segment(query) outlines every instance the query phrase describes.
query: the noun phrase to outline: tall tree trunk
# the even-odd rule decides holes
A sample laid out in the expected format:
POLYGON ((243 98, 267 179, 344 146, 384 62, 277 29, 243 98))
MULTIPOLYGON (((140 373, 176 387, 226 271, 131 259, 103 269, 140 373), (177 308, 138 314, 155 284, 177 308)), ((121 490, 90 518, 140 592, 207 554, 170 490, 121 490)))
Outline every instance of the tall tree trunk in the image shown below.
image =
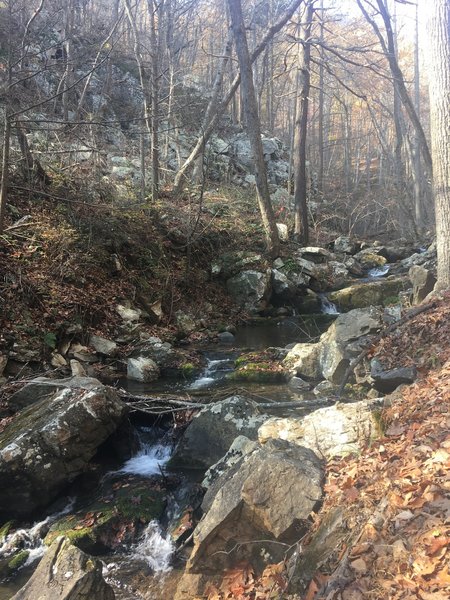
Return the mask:
POLYGON ((306 246, 309 241, 306 164, 306 145, 310 83, 311 27, 313 8, 312 3, 308 2, 303 15, 300 33, 298 56, 298 65, 299 91, 297 99, 297 117, 295 129, 294 170, 295 175, 294 186, 294 237, 306 246))
MULTIPOLYGON (((413 184, 415 211, 415 218, 416 226, 419 232, 424 230, 425 226, 425 220, 422 189, 422 183, 423 177, 421 165, 420 148, 420 141, 415 131, 411 149, 412 159, 413 184)), ((414 57, 414 103, 417 114, 420 120, 420 81, 419 58, 419 30, 418 7, 417 2, 415 13, 415 34, 414 57)))
POLYGON ((267 242, 268 250, 273 257, 278 256, 279 252, 279 243, 278 232, 271 203, 261 137, 260 124, 257 108, 257 103, 253 80, 252 65, 248 48, 241 4, 240 0, 228 0, 229 9, 241 74, 241 82, 243 94, 245 121, 247 133, 249 137, 254 160, 256 184, 258 201, 267 242))
POLYGON ((157 3, 153 0, 148 0, 148 7, 150 18, 150 36, 151 58, 151 150, 152 172, 152 201, 158 200, 159 194, 159 182, 160 162, 159 157, 160 153, 159 144, 159 85, 158 66, 161 57, 160 46, 157 35, 155 14, 157 10, 157 3))
MULTIPOLYGON (((319 193, 323 194, 324 164, 324 63, 323 65, 324 57, 324 53, 323 46, 320 46, 319 82, 318 131, 318 174, 317 185, 319 193)), ((320 7, 320 39, 323 45, 324 37, 324 9, 323 0, 321 0, 320 7)))
POLYGON ((430 127, 433 162, 433 188, 435 204, 436 222, 437 260, 438 258, 436 289, 442 290, 450 288, 450 140, 450 7, 448 0, 435 0, 426 8, 429 12, 428 33, 430 51, 429 64, 430 127))

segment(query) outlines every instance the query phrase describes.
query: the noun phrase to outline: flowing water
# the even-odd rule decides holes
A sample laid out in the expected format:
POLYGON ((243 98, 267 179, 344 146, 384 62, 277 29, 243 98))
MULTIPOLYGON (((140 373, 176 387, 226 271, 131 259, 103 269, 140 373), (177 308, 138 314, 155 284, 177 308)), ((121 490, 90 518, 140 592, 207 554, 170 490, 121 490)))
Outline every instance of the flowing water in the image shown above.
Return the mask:
POLYGON ((369 278, 375 279, 378 278, 383 277, 389 273, 390 269, 390 265, 383 265, 383 266, 370 269, 367 274, 369 278))
MULTIPOLYGON (((234 371, 235 360, 242 352, 263 350, 269 347, 284 347, 289 344, 317 339, 330 322, 336 313, 325 311, 329 314, 312 317, 292 317, 260 320, 238 329, 233 347, 222 345, 202 349, 205 361, 204 369, 195 380, 182 382, 164 381, 153 384, 132 384, 128 387, 134 392, 152 395, 161 391, 185 394, 209 394, 218 388, 225 392, 230 386, 230 393, 241 392, 275 401, 302 400, 309 406, 313 397, 292 389, 286 384, 259 384, 228 381, 227 376, 234 371)), ((175 546, 157 521, 152 521, 147 526, 138 542, 124 552, 103 557, 105 578, 114 588, 117 600, 167 600, 173 596, 181 570, 172 568, 175 546)), ((71 499, 62 509, 54 512, 29 527, 21 528, 0 541, 0 559, 8 557, 17 547, 26 549, 30 552, 27 562, 10 581, 0 583, 0 600, 9 600, 16 591, 22 587, 31 574, 37 560, 41 558, 46 550, 43 539, 54 521, 77 508, 76 499, 71 499)), ((135 454, 116 469, 106 473, 102 479, 128 475, 149 478, 162 475, 173 450, 173 439, 165 439, 165 431, 156 427, 138 427, 139 448, 135 454)), ((168 505, 166 521, 176 509, 176 500, 168 505)))

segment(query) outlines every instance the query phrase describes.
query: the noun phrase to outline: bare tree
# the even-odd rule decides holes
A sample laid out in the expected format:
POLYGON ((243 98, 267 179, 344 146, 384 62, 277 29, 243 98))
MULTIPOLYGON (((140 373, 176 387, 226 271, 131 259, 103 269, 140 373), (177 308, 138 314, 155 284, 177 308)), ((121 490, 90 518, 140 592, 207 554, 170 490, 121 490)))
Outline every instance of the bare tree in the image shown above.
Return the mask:
POLYGON ((243 107, 246 123, 247 134, 249 138, 253 155, 258 201, 264 228, 269 252, 275 258, 279 253, 279 243, 278 232, 271 203, 261 137, 260 123, 254 86, 251 62, 249 53, 241 4, 240 0, 228 0, 232 27, 234 36, 241 74, 241 82, 243 97, 243 107))
POLYGON ((429 63, 430 128, 431 132, 433 163, 433 187, 436 216, 436 235, 438 260, 436 289, 440 290, 450 288, 450 137, 450 5, 447 0, 435 0, 426 8, 429 12, 428 33, 430 50, 429 63))

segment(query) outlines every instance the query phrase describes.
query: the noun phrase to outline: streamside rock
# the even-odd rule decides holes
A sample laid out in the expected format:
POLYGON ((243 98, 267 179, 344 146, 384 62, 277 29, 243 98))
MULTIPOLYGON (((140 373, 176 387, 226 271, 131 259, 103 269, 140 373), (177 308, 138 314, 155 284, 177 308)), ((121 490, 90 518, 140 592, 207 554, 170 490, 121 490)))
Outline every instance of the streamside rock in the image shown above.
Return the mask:
POLYGON ((10 396, 8 400, 8 405, 9 409, 15 412, 19 411, 44 398, 50 396, 63 389, 78 389, 91 390, 103 386, 98 379, 84 376, 74 376, 61 379, 53 379, 42 377, 38 377, 32 380, 21 389, 10 396))
POLYGON ((436 282, 436 278, 433 273, 424 267, 419 265, 413 265, 409 270, 408 276, 413 286, 413 304, 416 305, 421 303, 433 290, 436 282))
POLYGON ((322 497, 324 476, 322 461, 311 450, 279 440, 270 440, 265 445, 246 455, 213 483, 206 493, 202 506, 205 513, 194 533, 194 547, 187 566, 188 572, 219 571, 241 560, 247 560, 260 568, 267 562, 276 562, 285 551, 285 546, 270 541, 290 544, 298 540, 305 531, 312 512, 318 509, 322 497))
POLYGON ((377 333, 382 325, 382 309, 375 307, 356 309, 339 316, 327 331, 322 335, 319 343, 320 349, 319 363, 321 372, 324 378, 336 384, 340 384, 351 360, 357 356, 363 348, 368 335, 377 333))
POLYGON ((266 421, 260 428, 258 432, 258 439, 262 445, 273 439, 285 440, 291 443, 310 448, 319 456, 326 458, 345 455, 352 452, 357 452, 367 445, 371 440, 379 435, 379 422, 377 415, 382 403, 381 398, 350 403, 338 403, 332 406, 321 408, 302 418, 272 418, 266 421))
POLYGON ((129 358, 127 361, 127 377, 128 379, 140 382, 149 382, 156 381, 160 375, 160 371, 158 365, 151 358, 147 358, 144 356, 140 356, 135 358, 129 358))
POLYGON ((48 505, 66 485, 83 472, 101 444, 116 430, 126 413, 126 405, 122 402, 114 391, 99 384, 91 389, 73 388, 67 387, 41 399, 19 413, 0 435, 0 516, 17 517, 25 517, 37 509, 48 505))
POLYGON ((401 385, 405 384, 409 385, 413 383, 417 376, 417 371, 415 367, 400 367, 388 370, 384 369, 381 363, 376 359, 371 360, 371 373, 374 388, 378 391, 385 394, 391 393, 401 385))
POLYGON ((407 281, 403 278, 388 278, 382 280, 356 284, 350 286, 330 293, 328 296, 331 302, 335 303, 341 311, 347 311, 352 309, 363 308, 370 306, 383 305, 387 302, 390 303, 397 299, 399 292, 405 290, 407 286, 407 281))
POLYGON ((296 376, 312 380, 316 380, 321 379, 322 375, 320 364, 320 356, 321 346, 317 343, 298 343, 288 353, 284 359, 283 364, 290 372, 296 376))
POLYGON ((102 562, 89 556, 70 544, 68 538, 60 537, 52 545, 40 563, 31 578, 22 589, 13 596, 11 600, 115 600, 114 590, 104 581, 102 574, 102 562))
POLYGON ((226 282, 228 292, 238 306, 253 313, 257 313, 266 307, 270 294, 270 287, 271 273, 269 269, 268 272, 250 271, 243 271, 226 282))
POLYGON ((241 396, 233 396, 222 401, 211 404, 202 409, 194 418, 186 430, 178 446, 168 464, 168 467, 206 470, 212 465, 216 463, 226 454, 234 440, 239 436, 245 436, 250 439, 256 440, 259 426, 270 417, 259 412, 249 400, 241 396))

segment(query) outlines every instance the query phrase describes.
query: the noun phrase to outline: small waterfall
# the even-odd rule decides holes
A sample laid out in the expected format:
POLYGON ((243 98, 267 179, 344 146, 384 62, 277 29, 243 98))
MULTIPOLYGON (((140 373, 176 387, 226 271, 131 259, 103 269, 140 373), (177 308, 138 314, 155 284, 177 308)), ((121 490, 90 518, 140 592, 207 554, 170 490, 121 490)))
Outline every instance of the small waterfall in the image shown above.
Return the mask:
POLYGON ((340 314, 335 304, 329 300, 325 294, 321 293, 319 295, 321 307, 321 310, 323 314, 327 314, 336 315, 340 314))
POLYGON ((159 523, 156 521, 151 521, 147 526, 138 545, 134 548, 133 557, 142 560, 148 564, 155 573, 165 573, 171 570, 171 561, 175 548, 174 544, 169 535, 163 536, 159 523))
POLYGON ((161 474, 163 467, 169 460, 172 453, 172 446, 159 441, 157 442, 150 436, 155 432, 150 428, 140 428, 138 431, 140 450, 135 455, 125 462, 121 468, 110 475, 119 474, 127 474, 138 475, 147 477, 161 474))
POLYGON ((207 358, 207 364, 204 370, 198 379, 193 382, 189 387, 189 389, 200 389, 208 386, 219 380, 224 378, 226 374, 233 370, 233 361, 231 358, 219 359, 211 359, 207 358))
POLYGON ((367 274, 369 278, 379 278, 384 276, 388 273, 390 269, 390 265, 383 265, 383 266, 370 269, 367 274))
POLYGON ((28 529, 23 528, 17 530, 0 541, 0 558, 9 556, 18 550, 27 550, 29 554, 27 559, 23 566, 28 566, 43 556, 47 548, 44 544, 43 540, 53 522, 54 522, 60 517, 71 512, 75 502, 75 498, 70 498, 68 504, 60 511, 47 516, 44 520, 35 523, 28 529))

